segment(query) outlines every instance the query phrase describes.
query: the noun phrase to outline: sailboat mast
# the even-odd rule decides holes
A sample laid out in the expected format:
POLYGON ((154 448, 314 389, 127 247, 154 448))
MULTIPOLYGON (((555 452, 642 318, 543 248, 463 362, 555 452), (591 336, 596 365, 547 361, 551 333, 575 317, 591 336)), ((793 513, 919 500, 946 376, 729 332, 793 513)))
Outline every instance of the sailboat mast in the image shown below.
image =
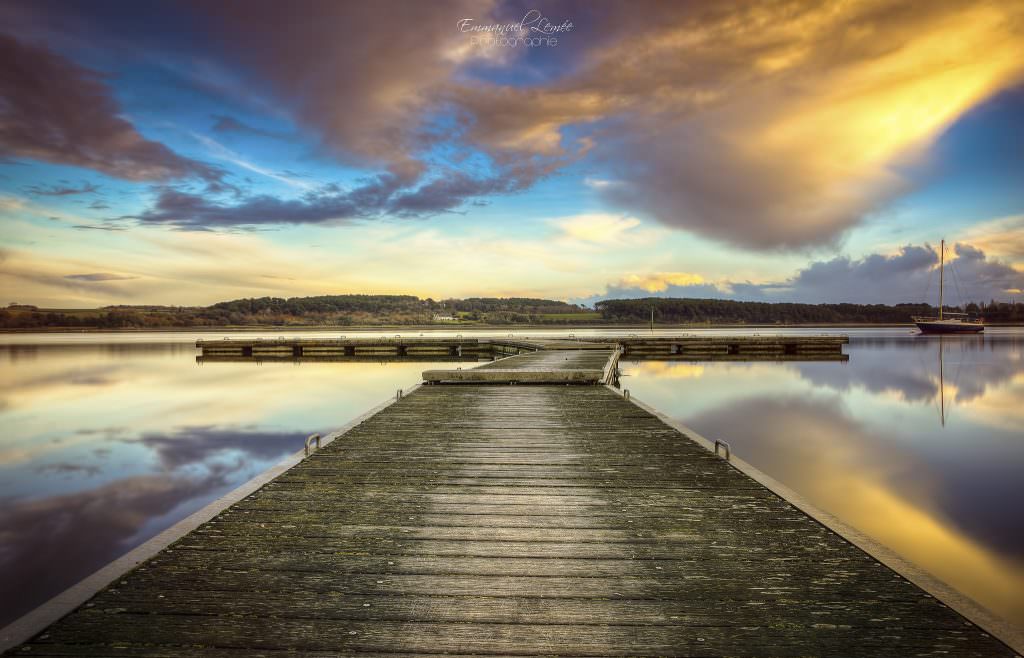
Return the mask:
POLYGON ((939 306, 939 319, 942 320, 943 316, 943 303, 944 281, 944 238, 941 242, 940 253, 940 283, 939 306))

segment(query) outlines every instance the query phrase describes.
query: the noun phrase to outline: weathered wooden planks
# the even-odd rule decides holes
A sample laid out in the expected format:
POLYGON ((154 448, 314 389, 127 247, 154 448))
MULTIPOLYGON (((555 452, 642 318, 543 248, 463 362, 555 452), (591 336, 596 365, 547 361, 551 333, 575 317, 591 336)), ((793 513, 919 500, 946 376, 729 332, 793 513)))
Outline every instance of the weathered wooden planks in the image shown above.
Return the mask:
POLYGON ((595 384, 608 382, 617 361, 618 351, 611 349, 591 349, 564 349, 539 351, 506 358, 469 369, 431 369, 423 372, 423 380, 429 383, 482 383, 567 384, 595 384))
POLYGON ((143 564, 13 654, 43 656, 295 656, 428 654, 475 655, 881 656, 1009 656, 1013 653, 915 586, 644 411, 603 387, 431 386, 418 389, 143 564))

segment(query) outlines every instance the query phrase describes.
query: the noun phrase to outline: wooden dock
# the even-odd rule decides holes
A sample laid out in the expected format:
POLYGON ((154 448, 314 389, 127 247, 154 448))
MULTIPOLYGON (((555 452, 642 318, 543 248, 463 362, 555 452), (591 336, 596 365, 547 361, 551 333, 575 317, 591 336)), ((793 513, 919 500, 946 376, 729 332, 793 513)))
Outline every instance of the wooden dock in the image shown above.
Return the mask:
POLYGON ((550 349, 504 358, 470 369, 427 370, 423 372, 423 380, 430 384, 446 383, 479 384, 611 384, 614 380, 621 349, 608 349, 604 347, 596 349, 569 350, 563 349, 550 349))
POLYGON ((398 336, 374 338, 347 337, 329 338, 237 338, 197 341, 196 345, 201 351, 198 361, 351 360, 410 359, 477 360, 549 350, 620 350, 623 357, 631 360, 664 359, 700 361, 723 360, 848 360, 841 347, 849 342, 847 336, 779 336, 765 335, 708 336, 690 335, 668 336, 642 336, 635 334, 616 336, 560 337, 503 338, 398 336))
MULTIPOLYGON (((421 385, 116 581, 69 615, 10 652, 15 656, 334 656, 338 655, 791 656, 1014 656, 1011 649, 857 547, 607 385, 421 385)), ((539 363, 515 356, 479 370, 532 370, 539 363)), ((615 357, 607 349, 575 354, 572 366, 615 357)), ((565 355, 549 352, 551 370, 565 366, 565 355)))

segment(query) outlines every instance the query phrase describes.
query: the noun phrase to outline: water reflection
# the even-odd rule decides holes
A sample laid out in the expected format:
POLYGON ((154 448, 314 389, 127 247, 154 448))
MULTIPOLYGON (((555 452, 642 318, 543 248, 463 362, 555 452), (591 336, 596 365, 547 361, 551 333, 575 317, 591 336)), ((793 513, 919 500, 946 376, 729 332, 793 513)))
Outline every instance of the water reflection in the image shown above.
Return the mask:
POLYGON ((117 344, 19 345, 0 348, 0 494, 0 626, 10 621, 302 447, 304 437, 313 432, 327 432, 415 382, 424 368, 439 366, 431 363, 234 364, 195 364, 196 350, 189 344, 117 344))
MULTIPOLYGON (((421 371, 444 363, 196 363, 192 336, 132 334, 116 344, 93 343, 99 336, 0 337, 0 424, 0 592, 0 624, 6 623, 301 447, 306 434, 329 431, 418 380, 421 371)), ((623 362, 623 385, 642 399, 710 437, 728 439, 736 453, 844 520, 1007 617, 1024 624, 1024 518, 1015 507, 1024 495, 1024 331, 1000 329, 981 337, 916 338, 901 329, 851 331, 850 362, 623 362)))
POLYGON ((815 504, 871 536, 1017 624, 1024 624, 1024 517, 1017 508, 1024 495, 1024 337, 1023 333, 1009 336, 934 338, 895 337, 851 340, 849 363, 703 364, 624 363, 625 384, 634 394, 708 437, 727 439, 738 455, 811 500, 815 504))

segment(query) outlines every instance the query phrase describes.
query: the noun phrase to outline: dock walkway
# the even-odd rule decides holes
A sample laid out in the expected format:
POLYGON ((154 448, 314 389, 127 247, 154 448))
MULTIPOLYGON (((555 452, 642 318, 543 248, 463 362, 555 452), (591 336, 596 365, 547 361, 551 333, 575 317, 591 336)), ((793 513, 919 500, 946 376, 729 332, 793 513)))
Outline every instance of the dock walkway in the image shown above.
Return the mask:
POLYGON ((1014 652, 902 577, 644 409, 605 386, 440 386, 420 386, 118 580, 11 654, 39 656, 331 656, 352 654, 766 656, 1012 656, 1014 652))
POLYGON ((424 371, 423 380, 429 383, 445 383, 508 384, 519 383, 542 384, 591 384, 612 383, 621 350, 602 346, 598 348, 590 348, 577 350, 549 349, 504 358, 468 369, 437 369, 424 371))

